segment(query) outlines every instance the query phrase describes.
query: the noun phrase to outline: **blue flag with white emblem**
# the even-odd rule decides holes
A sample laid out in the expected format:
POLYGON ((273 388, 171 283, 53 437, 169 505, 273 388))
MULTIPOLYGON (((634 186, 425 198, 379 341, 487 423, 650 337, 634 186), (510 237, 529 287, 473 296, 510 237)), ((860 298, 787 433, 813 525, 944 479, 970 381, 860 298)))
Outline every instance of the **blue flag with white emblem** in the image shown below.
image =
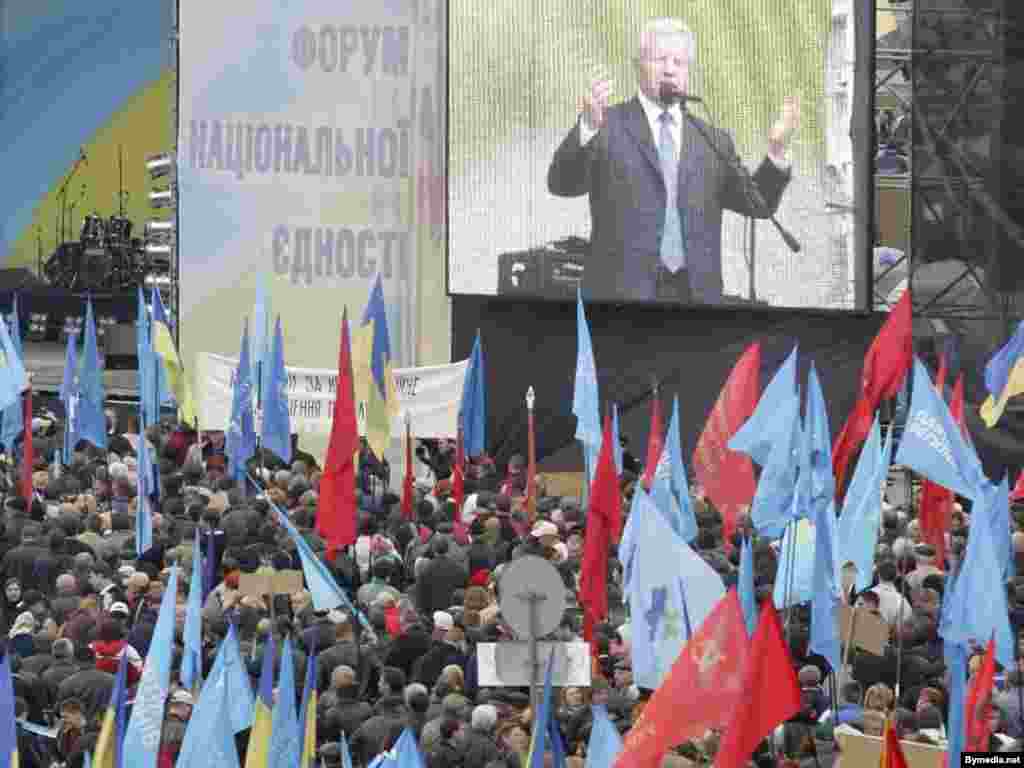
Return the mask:
POLYGON ((253 396, 248 328, 246 323, 241 337, 239 363, 234 376, 231 418, 228 431, 225 437, 225 451, 229 464, 229 474, 237 483, 244 479, 246 471, 246 463, 256 452, 256 438, 253 411, 253 396))
POLYGON ((673 398, 673 408, 666 439, 662 450, 662 454, 656 469, 651 491, 652 500, 668 521, 673 530, 685 541, 692 542, 697 537, 698 529, 688 484, 686 470, 683 459, 680 436, 679 411, 678 395, 673 398))
POLYGON ((642 489, 637 488, 634 493, 640 496, 639 505, 643 510, 644 523, 636 533, 634 558, 629 581, 625 586, 633 619, 631 642, 634 681, 641 687, 657 689, 691 635, 696 631, 726 592, 721 577, 680 537, 669 527, 661 514, 653 511, 653 503, 642 489))
POLYGON ((290 462, 292 458, 291 430, 288 397, 287 398, 288 376, 285 364, 283 334, 280 316, 277 316, 269 357, 263 364, 261 445, 271 451, 286 463, 290 462))
POLYGON ((971 498, 987 483, 978 456, 965 439, 944 401, 938 394, 924 365, 915 356, 913 372, 911 406, 894 463, 907 466, 932 481, 956 493, 971 498))
POLYGON ((87 303, 85 325, 85 333, 79 387, 79 428, 81 436, 98 448, 103 449, 107 448, 107 424, 104 410, 105 390, 98 348, 97 331, 91 298, 87 303))
POLYGON ((572 411, 577 420, 575 438, 582 443, 588 476, 588 483, 593 480, 602 439, 602 427, 600 419, 598 384, 590 331, 585 312, 581 292, 577 292, 577 360, 572 411))

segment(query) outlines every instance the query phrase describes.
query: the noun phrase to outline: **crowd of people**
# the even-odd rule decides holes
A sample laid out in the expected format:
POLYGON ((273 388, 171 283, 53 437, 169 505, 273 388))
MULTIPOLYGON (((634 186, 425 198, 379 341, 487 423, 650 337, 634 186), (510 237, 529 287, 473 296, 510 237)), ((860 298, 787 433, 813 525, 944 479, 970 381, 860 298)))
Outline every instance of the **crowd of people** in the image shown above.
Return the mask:
MULTIPOLYGON (((287 466, 268 454, 249 463, 262 488, 241 488, 225 474, 222 434, 202 433, 166 421, 140 435, 112 428, 108 452, 82 443, 60 470, 42 460, 35 468, 32 499, 7 493, 0 537, 0 608, 14 684, 21 768, 79 767, 94 748, 121 655, 126 655, 129 685, 135 686, 141 675, 172 564, 179 564, 175 656, 159 754, 159 768, 173 766, 192 712, 195 691, 177 686, 195 530, 204 531, 217 576, 203 608, 204 674, 232 624, 255 689, 268 637, 294 644, 296 689, 274 694, 301 698, 308 653, 317 652, 319 760, 328 768, 342 765, 343 737, 358 768, 393 746, 406 727, 416 733, 428 768, 526 768, 533 714, 528 688, 484 688, 478 683, 477 644, 515 639, 497 604, 502 571, 510 561, 527 554, 548 559, 563 577, 569 599, 561 624, 549 639, 579 640, 583 626, 576 595, 588 515, 578 498, 549 495, 540 477, 536 518, 530 521, 525 503, 526 463, 517 455, 502 472, 485 456, 467 463, 464 502, 459 510, 451 498, 455 445, 448 441, 422 443, 418 455, 414 521, 402 518, 399 495, 381 487, 381 471, 360 473, 358 539, 327 565, 368 620, 368 628, 343 609, 317 612, 307 591, 271 597, 242 593, 240 576, 266 566, 279 570, 300 568, 298 552, 271 512, 271 501, 283 510, 321 558, 325 545, 314 531, 321 467, 302 452, 287 466), (136 464, 134 446, 146 438, 159 460, 161 502, 153 521, 153 547, 139 557, 135 547, 136 464)), ((900 738, 944 747, 949 693, 937 625, 948 570, 963 553, 970 526, 969 504, 955 507, 946 563, 922 540, 914 495, 909 507, 884 506, 872 587, 845 597, 883 619, 893 639, 881 656, 853 648, 847 670, 830 670, 825 659, 807 652, 809 613, 799 606, 786 614, 786 636, 803 695, 803 711, 777 730, 752 758, 760 766, 783 754, 794 765, 825 768, 839 761, 838 733, 881 734, 885 716, 893 711, 900 738)), ((635 723, 651 693, 634 685, 620 563, 609 559, 609 617, 595 629, 597 646, 591 686, 557 689, 555 715, 570 763, 584 765, 595 705, 602 705, 621 734, 635 723)), ((699 532, 693 546, 729 587, 737 582, 741 535, 752 533, 744 519, 727 547, 721 516, 696 486, 692 489, 699 532)), ((1024 667, 1000 672, 992 717, 992 749, 1017 749, 1024 734, 1024 667)), ((770 600, 778 565, 777 543, 754 539, 754 571, 758 600, 770 600)), ((713 763, 719 735, 710 732, 677 748, 665 759, 679 766, 713 763)), ((642 466, 626 449, 619 482, 626 511, 642 466)), ((1024 578, 1007 584, 1013 628, 1024 625, 1024 578)), ((47 439, 59 443, 59 426, 35 420, 37 456, 47 456, 47 439)), ((1024 530, 1012 534, 1019 572, 1024 575, 1024 530)), ((244 762, 247 731, 235 739, 244 762)))

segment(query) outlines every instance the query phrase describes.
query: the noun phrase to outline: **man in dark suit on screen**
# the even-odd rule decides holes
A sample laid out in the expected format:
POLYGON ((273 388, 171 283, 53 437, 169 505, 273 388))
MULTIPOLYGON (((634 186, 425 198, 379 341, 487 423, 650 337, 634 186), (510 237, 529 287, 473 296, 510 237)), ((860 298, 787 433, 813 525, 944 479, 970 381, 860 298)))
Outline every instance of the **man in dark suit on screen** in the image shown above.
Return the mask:
MULTIPOLYGON (((641 34, 637 62, 639 94, 626 102, 609 106, 612 82, 596 78, 584 98, 583 114, 556 151, 547 175, 550 193, 567 198, 588 194, 592 221, 591 248, 584 270, 583 295, 595 300, 638 300, 716 304, 722 301, 721 235, 723 208, 765 219, 775 212, 791 174, 784 150, 800 119, 797 99, 786 98, 781 117, 769 133, 769 153, 752 177, 766 206, 759 210, 752 205, 735 170, 715 153, 684 112, 689 74, 696 45, 691 31, 678 19, 655 19, 646 23, 641 34)), ((702 123, 709 137, 730 157, 736 155, 732 140, 727 132, 702 123)))

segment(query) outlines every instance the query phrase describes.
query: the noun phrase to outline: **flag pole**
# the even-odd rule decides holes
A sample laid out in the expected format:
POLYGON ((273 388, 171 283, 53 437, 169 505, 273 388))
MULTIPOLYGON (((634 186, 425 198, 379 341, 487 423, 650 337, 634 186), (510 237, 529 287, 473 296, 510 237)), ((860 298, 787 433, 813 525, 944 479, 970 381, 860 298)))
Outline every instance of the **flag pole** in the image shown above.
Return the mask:
POLYGON ((528 525, 532 527, 535 521, 537 514, 536 460, 535 424, 534 419, 534 413, 535 393, 532 384, 526 392, 526 402, 528 414, 528 461, 527 484, 527 517, 528 525))

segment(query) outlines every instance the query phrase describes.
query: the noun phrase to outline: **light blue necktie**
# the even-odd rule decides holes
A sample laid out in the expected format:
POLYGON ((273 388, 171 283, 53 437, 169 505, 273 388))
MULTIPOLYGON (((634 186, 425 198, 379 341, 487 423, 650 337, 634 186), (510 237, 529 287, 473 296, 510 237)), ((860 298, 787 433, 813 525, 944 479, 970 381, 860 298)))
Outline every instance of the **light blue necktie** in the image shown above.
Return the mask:
POLYGON ((672 114, 666 110, 659 117, 660 127, 658 151, 667 192, 665 221, 660 248, 660 260, 670 272, 674 273, 685 267, 686 262, 684 241, 678 207, 678 176, 679 162, 670 126, 674 121, 672 114))

